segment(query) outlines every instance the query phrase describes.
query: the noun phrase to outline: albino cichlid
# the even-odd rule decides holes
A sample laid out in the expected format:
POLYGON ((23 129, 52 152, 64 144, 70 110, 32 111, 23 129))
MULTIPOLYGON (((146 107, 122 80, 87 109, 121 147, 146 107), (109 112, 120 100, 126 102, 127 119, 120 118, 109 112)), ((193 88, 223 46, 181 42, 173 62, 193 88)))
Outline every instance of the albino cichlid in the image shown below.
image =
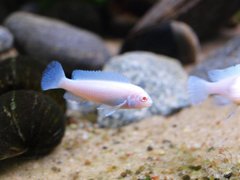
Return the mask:
POLYGON ((103 105, 98 108, 106 109, 106 116, 108 116, 115 112, 115 110, 120 109, 138 109, 152 106, 152 101, 150 97, 141 87, 131 84, 126 77, 116 73, 108 72, 96 71, 92 71, 74 70, 72 73, 72 79, 66 78, 64 71, 60 63, 56 61, 52 61, 47 67, 43 73, 41 84, 42 90, 55 89, 59 88, 63 89, 67 91, 64 95, 64 99, 73 100, 79 102, 83 100, 91 101, 103 105))
POLYGON ((190 76, 188 82, 188 90, 190 97, 191 103, 194 104, 198 104, 202 102, 204 100, 210 95, 215 95, 216 103, 220 105, 225 105, 232 104, 239 105, 240 103, 240 64, 238 65, 232 66, 225 69, 217 70, 212 70, 208 72, 209 79, 212 81, 212 83, 194 76, 190 76))

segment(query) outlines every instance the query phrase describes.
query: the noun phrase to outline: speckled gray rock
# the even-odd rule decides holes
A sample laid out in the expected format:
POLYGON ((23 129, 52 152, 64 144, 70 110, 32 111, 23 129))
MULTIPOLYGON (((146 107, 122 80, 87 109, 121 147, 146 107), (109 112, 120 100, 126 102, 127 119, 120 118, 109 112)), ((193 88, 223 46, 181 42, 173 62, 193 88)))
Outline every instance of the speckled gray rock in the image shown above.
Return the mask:
POLYGON ((1 52, 5 51, 11 48, 13 44, 13 36, 9 31, 8 29, 2 26, 0 26, 0 52, 1 52))
POLYGON ((155 115, 162 115, 167 116, 172 114, 180 109, 189 105, 187 92, 186 91, 186 85, 187 75, 177 60, 164 56, 157 55, 152 53, 140 51, 136 51, 134 52, 126 53, 120 56, 113 57, 106 65, 104 68, 104 71, 111 71, 118 72, 124 75, 129 78, 132 83, 140 86, 146 90, 149 94, 153 100, 153 105, 149 108, 144 109, 140 110, 119 110, 107 117, 104 117, 104 110, 99 110, 98 120, 98 124, 102 127, 109 127, 114 128, 123 126, 133 122, 136 122, 144 118, 149 117, 155 115))
POLYGON ((46 61, 59 60, 67 70, 68 72, 72 70, 77 68, 90 69, 100 69, 109 58, 110 55, 101 39, 96 35, 87 31, 77 28, 61 21, 56 20, 28 13, 22 12, 16 12, 8 17, 4 23, 14 35, 18 45, 28 54, 35 57, 41 58, 46 61))
POLYGON ((221 48, 217 50, 205 60, 200 64, 195 67, 190 74, 198 76, 202 78, 210 80, 208 78, 207 72, 210 70, 215 69, 223 69, 230 66, 238 64, 240 64, 240 36, 238 37, 236 37, 228 42, 228 43, 221 48))

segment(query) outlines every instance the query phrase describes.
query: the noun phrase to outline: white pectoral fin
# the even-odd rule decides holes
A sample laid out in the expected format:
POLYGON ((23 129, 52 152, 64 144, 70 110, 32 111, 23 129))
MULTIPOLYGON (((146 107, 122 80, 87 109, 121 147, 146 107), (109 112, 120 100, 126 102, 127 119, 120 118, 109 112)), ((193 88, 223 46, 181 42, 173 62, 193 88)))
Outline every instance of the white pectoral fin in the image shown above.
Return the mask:
POLYGON ((106 117, 111 115, 117 110, 124 106, 127 102, 127 100, 126 100, 121 103, 115 106, 109 106, 104 104, 98 107, 97 109, 100 110, 104 110, 105 116, 106 117))
POLYGON ((66 92, 63 97, 64 97, 64 99, 72 101, 79 103, 81 103, 85 102, 85 100, 77 96, 76 96, 73 94, 69 92, 66 92))

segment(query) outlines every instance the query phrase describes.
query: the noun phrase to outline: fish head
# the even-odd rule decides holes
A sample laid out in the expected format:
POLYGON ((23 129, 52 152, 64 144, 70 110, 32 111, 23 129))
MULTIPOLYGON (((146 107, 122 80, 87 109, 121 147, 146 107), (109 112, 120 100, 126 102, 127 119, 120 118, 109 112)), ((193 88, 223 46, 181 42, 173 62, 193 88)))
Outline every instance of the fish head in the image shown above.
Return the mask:
POLYGON ((142 92, 136 95, 131 96, 128 100, 128 104, 130 108, 141 108, 150 107, 152 104, 152 100, 150 96, 145 92, 142 92))
POLYGON ((150 107, 152 104, 152 100, 150 96, 146 93, 141 94, 138 98, 138 99, 140 107, 150 107))

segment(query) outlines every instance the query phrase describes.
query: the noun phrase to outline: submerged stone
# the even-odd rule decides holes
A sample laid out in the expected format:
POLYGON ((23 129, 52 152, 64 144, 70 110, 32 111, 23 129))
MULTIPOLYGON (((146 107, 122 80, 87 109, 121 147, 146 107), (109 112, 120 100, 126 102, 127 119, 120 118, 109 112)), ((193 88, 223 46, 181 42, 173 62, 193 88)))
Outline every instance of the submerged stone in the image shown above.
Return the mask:
POLYGON ((82 29, 77 28, 61 21, 41 16, 28 13, 20 12, 16 12, 11 15, 6 19, 5 24, 14 35, 15 38, 18 45, 19 49, 33 57, 39 58, 46 62, 49 62, 53 60, 57 60, 61 62, 68 72, 70 72, 74 69, 78 68, 87 69, 101 69, 110 56, 109 53, 100 37, 92 33, 82 29))

